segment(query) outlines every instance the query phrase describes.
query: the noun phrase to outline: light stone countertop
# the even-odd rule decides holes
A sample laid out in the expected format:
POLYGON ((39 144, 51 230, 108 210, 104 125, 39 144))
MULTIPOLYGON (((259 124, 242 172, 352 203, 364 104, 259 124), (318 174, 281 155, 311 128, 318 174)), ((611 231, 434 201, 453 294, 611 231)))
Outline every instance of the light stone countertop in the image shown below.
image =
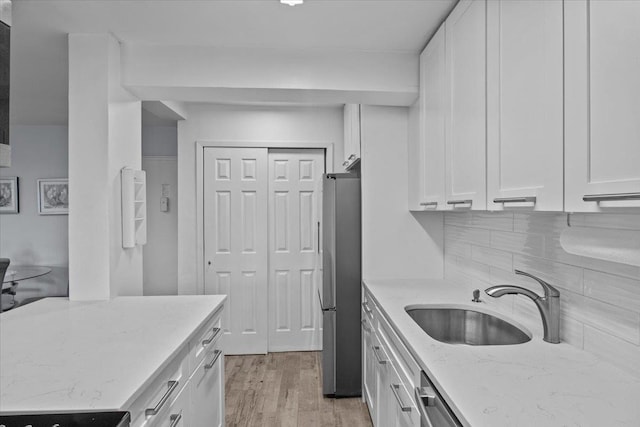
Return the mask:
POLYGON ((66 298, 47 298, 0 315, 0 412, 8 413, 71 411, 102 411, 126 409, 139 395, 156 374, 160 372, 198 330, 222 305, 226 297, 222 295, 202 296, 170 296, 120 297, 107 301, 71 302, 66 298))
MULTIPOLYGON (((404 311, 405 306, 419 304, 454 304, 478 308, 470 300, 469 290, 443 280, 365 280, 365 286, 372 294, 374 299, 416 360, 431 379, 464 425, 476 427, 496 427, 613 426, 640 426, 640 379, 627 374, 618 368, 588 353, 566 344, 548 344, 535 334, 529 343, 503 346, 475 346, 446 344, 431 338, 404 311)), ((496 312, 510 318, 496 309, 488 310, 481 307, 481 311, 496 312)))

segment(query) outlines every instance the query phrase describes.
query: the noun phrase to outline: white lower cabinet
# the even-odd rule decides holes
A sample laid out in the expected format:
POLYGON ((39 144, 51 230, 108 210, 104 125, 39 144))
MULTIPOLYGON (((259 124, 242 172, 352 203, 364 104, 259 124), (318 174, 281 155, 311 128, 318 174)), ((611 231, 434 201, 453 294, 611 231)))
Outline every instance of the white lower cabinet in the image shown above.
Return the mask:
POLYGON ((189 381, 191 390, 191 427, 221 427, 224 423, 224 376, 223 359, 222 350, 217 349, 208 354, 196 369, 189 381))
POLYGON ((375 420, 376 414, 374 411, 375 407, 372 403, 376 397, 377 389, 376 391, 375 371, 377 362, 373 353, 373 343, 372 336, 373 332, 370 318, 366 312, 362 312, 362 347, 363 361, 362 365, 364 370, 363 381, 363 396, 365 401, 371 409, 371 418, 375 420))
MULTIPOLYGON (((374 426, 379 427, 420 427, 420 416, 412 392, 417 384, 413 372, 417 371, 417 363, 413 360, 407 360, 408 350, 399 347, 403 345, 395 341, 387 331, 389 326, 378 310, 371 310, 371 314, 366 309, 362 312, 363 356, 363 371, 364 399, 368 406, 374 426)), ((370 297, 365 293, 364 301, 371 301, 370 297)))
POLYGON ((148 382, 148 386, 130 406, 124 409, 131 413, 132 427, 218 427, 224 426, 224 355, 222 347, 220 324, 221 308, 206 325, 198 330, 190 341, 184 345, 162 371, 148 382))

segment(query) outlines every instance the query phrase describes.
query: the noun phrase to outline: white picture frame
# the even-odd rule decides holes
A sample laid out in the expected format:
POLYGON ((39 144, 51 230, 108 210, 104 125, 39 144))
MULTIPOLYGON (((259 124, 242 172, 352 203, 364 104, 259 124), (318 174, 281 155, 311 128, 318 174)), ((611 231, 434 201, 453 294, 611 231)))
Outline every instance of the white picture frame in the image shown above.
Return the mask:
POLYGON ((15 214, 19 213, 19 177, 0 177, 0 213, 5 214, 15 214))
POLYGON ((38 193, 38 213, 41 215, 68 215, 69 211, 69 198, 68 179, 64 178, 57 178, 53 179, 37 179, 38 193))

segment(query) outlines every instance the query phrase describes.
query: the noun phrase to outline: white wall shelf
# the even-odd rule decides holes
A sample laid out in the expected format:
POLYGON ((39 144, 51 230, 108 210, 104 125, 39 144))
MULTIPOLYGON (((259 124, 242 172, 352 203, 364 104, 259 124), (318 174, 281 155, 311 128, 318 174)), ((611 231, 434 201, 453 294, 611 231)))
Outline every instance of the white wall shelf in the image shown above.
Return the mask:
POLYGON ((145 171, 128 168, 122 168, 121 173, 122 199, 122 244, 123 248, 133 248, 137 245, 142 245, 146 244, 147 238, 146 203, 146 175, 145 171))

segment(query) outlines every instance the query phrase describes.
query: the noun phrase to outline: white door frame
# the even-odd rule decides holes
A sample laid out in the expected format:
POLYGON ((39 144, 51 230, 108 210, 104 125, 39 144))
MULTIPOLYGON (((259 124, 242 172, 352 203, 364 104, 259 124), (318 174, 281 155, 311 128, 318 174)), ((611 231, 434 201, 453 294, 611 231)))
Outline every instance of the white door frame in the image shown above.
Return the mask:
POLYGON ((196 291, 200 294, 204 294, 204 188, 203 184, 204 178, 204 149, 208 147, 254 148, 306 149, 325 149, 325 159, 326 173, 334 173, 334 154, 333 143, 318 141, 292 141, 288 142, 272 141, 222 141, 196 140, 196 225, 197 229, 196 234, 196 251, 197 257, 196 261, 197 277, 196 291))

